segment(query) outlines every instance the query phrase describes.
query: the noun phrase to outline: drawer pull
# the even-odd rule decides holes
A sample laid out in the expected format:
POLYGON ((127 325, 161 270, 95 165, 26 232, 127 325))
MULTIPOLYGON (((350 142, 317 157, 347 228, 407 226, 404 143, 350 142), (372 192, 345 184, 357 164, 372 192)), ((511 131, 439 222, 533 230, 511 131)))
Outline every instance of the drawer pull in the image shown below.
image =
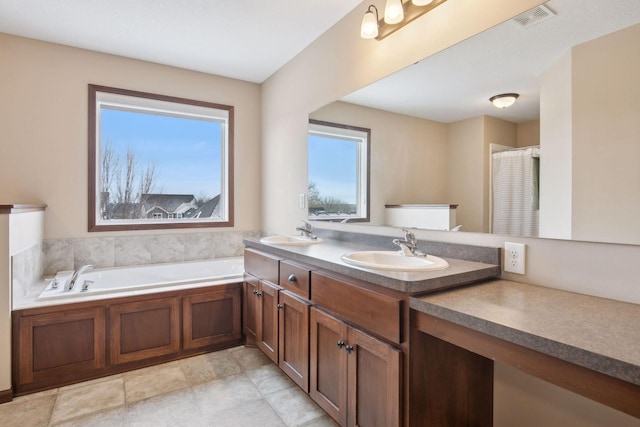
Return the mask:
POLYGON ((345 345, 345 344, 342 340, 339 340, 338 342, 337 340, 337 344, 338 348, 342 349, 345 345))
POLYGON ((292 274, 288 277, 288 281, 290 282, 294 282, 293 283, 297 282, 297 277, 293 274, 292 274))
POLYGON ((345 349, 349 355, 354 349, 354 347, 350 345, 346 345, 345 349))

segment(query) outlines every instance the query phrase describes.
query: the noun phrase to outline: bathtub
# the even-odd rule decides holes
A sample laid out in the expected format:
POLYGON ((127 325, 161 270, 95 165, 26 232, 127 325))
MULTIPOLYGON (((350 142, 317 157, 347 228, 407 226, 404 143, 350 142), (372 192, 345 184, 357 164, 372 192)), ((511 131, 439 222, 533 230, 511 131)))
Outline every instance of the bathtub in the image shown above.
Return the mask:
POLYGON ((216 284, 238 282, 242 281, 244 269, 243 257, 233 257, 202 261, 184 262, 180 263, 93 269, 85 271, 77 279, 73 290, 63 291, 65 284, 73 272, 69 271, 58 272, 55 277, 58 283, 57 289, 50 283, 38 297, 38 301, 56 300, 68 298, 83 298, 97 295, 130 293, 138 291, 159 290, 165 290, 186 286, 192 287, 216 284), (86 290, 82 290, 86 280, 88 286, 86 290))

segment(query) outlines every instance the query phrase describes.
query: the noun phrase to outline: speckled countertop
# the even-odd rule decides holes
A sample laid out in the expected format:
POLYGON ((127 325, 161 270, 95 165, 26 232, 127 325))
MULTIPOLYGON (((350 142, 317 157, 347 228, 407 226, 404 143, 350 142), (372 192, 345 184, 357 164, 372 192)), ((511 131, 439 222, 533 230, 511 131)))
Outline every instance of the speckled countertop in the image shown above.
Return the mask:
POLYGON ((532 285, 502 280, 497 280, 410 299, 410 305, 413 309, 581 366, 591 369, 640 386, 640 305, 621 302, 532 285))
POLYGON ((340 259, 343 254, 354 251, 371 250, 380 250, 380 246, 329 240, 325 240, 320 244, 305 246, 293 246, 266 244, 260 243, 259 239, 244 239, 245 246, 267 252, 286 259, 328 270, 396 290, 416 294, 442 289, 498 276, 500 272, 500 266, 491 264, 449 258, 445 258, 450 266, 443 270, 427 272, 414 272, 410 273, 376 270, 355 267, 345 263, 340 259))

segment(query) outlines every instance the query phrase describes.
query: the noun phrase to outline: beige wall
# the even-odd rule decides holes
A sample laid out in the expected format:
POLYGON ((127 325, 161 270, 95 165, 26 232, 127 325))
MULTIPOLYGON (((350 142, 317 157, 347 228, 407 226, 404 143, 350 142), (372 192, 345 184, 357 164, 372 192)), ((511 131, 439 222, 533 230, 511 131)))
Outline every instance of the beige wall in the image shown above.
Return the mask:
POLYGON ((526 147, 538 145, 540 144, 540 119, 534 120, 517 124, 517 147, 526 147))
POLYGON ((484 168, 483 159, 484 141, 483 137, 484 123, 484 117, 477 117, 448 124, 449 129, 448 146, 449 160, 447 170, 447 195, 450 203, 459 204, 456 213, 456 221, 464 231, 471 231, 482 232, 483 228, 484 168))
POLYGON ((449 203, 445 191, 447 135, 447 125, 440 123, 341 102, 334 102, 310 114, 311 118, 362 127, 371 129, 370 197, 371 224, 385 224, 385 204, 421 203, 449 203))
POLYGON ((570 53, 566 53, 555 63, 541 75, 540 82, 540 157, 545 160, 540 162, 540 197, 539 236, 544 237, 564 239, 571 239, 572 191, 572 124, 571 57, 570 53))
POLYGON ((629 28, 574 47, 572 51, 573 136, 572 239, 633 243, 640 243, 640 35, 640 23, 629 28))
MULTIPOLYGON (((357 28, 369 2, 364 2, 269 79, 263 86, 263 230, 269 232, 291 232, 296 223, 307 213, 297 207, 297 198, 306 188, 306 138, 308 114, 318 108, 439 50, 541 3, 535 0, 497 0, 488 4, 471 0, 449 1, 382 42, 360 40, 357 28)), ((513 239, 508 240, 527 244, 527 276, 504 274, 505 278, 595 295, 640 303, 640 290, 636 284, 640 273, 640 246, 631 246, 538 239, 513 239), (585 259, 600 259, 603 263, 585 263, 585 259)), ((505 406, 518 413, 521 419, 533 419, 540 425, 559 425, 556 420, 539 411, 534 399, 514 399, 507 393, 496 398, 497 420, 501 417, 505 406)), ((502 247, 506 238, 489 234, 417 231, 418 238, 502 247)), ((572 394, 587 407, 599 413, 602 419, 618 422, 618 413, 572 394)), ((515 385, 525 391, 535 388, 534 380, 526 375, 520 384, 500 371, 496 371, 496 381, 515 385)), ((398 230, 345 224, 327 224, 326 228, 349 229, 395 235, 398 230)), ((558 397, 557 407, 569 417, 573 409, 567 397, 558 397)), ((374 2, 380 7, 382 2, 374 2)))
POLYGON ((89 83, 202 100, 235 106, 235 230, 260 229, 260 204, 259 181, 261 165, 260 160, 260 85, 94 52, 0 34, 0 91, 3 99, 0 105, 0 194, 4 203, 44 203, 48 205, 45 217, 45 238, 89 237, 87 230, 87 112, 88 96, 87 87, 89 83))

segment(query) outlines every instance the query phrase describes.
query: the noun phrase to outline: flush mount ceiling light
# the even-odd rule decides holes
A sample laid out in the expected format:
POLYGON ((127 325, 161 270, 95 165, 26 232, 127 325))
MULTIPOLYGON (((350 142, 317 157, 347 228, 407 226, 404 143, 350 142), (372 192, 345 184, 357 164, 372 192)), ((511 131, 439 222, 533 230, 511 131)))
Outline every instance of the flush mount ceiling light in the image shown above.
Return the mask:
POLYGON ((489 99, 496 108, 504 109, 509 107, 514 104, 516 100, 520 95, 516 93, 504 93, 506 94, 501 94, 493 96, 489 99))
POLYGON ((374 5, 370 5, 363 17, 361 27, 361 37, 365 39, 374 39, 381 40, 436 7, 445 2, 447 0, 386 0, 383 19, 379 19, 378 10, 374 5))

